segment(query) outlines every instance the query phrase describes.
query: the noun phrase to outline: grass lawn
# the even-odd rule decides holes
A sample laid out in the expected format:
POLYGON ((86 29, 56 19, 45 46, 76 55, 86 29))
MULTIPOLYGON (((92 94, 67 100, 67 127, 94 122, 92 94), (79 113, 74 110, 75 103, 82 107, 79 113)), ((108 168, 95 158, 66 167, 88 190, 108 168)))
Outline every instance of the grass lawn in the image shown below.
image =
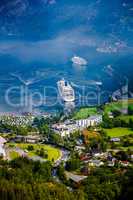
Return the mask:
POLYGON ((84 119, 91 115, 93 115, 97 114, 97 108, 95 107, 88 107, 84 108, 80 108, 78 111, 75 112, 73 118, 76 119, 84 119))
POLYGON ((12 160, 18 158, 20 156, 19 153, 18 153, 15 151, 11 151, 9 154, 9 155, 12 160))
POLYGON ((104 110, 104 111, 108 113, 109 112, 119 109, 119 110, 127 108, 127 106, 130 106, 128 105, 133 106, 133 99, 129 99, 128 102, 123 100, 124 101, 121 100, 117 102, 113 102, 105 105, 104 110))
POLYGON ((133 131, 131 129, 127 128, 113 128, 111 129, 104 129, 106 132, 108 136, 113 137, 121 137, 127 135, 133 134, 133 131))
POLYGON ((56 148, 49 145, 37 144, 28 144, 22 143, 18 143, 13 145, 16 147, 19 147, 20 149, 27 150, 28 146, 33 146, 34 148, 34 150, 30 151, 28 151, 28 154, 30 157, 37 156, 36 151, 41 149, 41 148, 45 149, 43 150, 46 151, 48 155, 48 160, 51 161, 54 159, 55 162, 58 158, 59 158, 61 154, 60 150, 56 148))
POLYGON ((125 151, 129 150, 127 149, 133 150, 133 146, 130 146, 126 147, 121 147, 119 148, 125 151))
POLYGON ((123 115, 117 118, 123 120, 128 123, 131 118, 133 121, 133 116, 129 115, 124 115, 126 116, 123 115))

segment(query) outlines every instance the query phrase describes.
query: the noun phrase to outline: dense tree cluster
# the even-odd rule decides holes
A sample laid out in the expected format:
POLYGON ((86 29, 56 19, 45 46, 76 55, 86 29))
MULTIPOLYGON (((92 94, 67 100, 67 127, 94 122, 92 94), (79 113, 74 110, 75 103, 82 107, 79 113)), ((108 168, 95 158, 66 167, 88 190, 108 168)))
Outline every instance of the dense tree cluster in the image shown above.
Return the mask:
POLYGON ((74 195, 68 191, 66 187, 61 184, 55 183, 52 179, 51 173, 52 167, 50 163, 48 162, 42 163, 38 162, 34 162, 25 158, 19 158, 17 159, 12 161, 8 163, 8 162, 4 161, 0 161, 0 199, 3 200, 56 200, 63 200, 61 199, 68 200, 74 200, 74 195))
POLYGON ((118 116, 113 117, 115 118, 110 118, 108 114, 106 112, 103 116, 103 121, 101 125, 103 128, 107 128, 122 127, 127 127, 133 129, 133 119, 131 118, 128 119, 130 120, 125 120, 118 116))
POLYGON ((80 161, 80 159, 75 156, 73 156, 70 160, 66 162, 66 169, 69 171, 73 171, 79 169, 81 164, 80 161))
MULTIPOLYGON (((104 200, 128 200, 132 199, 133 191, 133 169, 129 167, 130 168, 124 169, 119 169, 116 167, 110 169, 106 167, 101 168, 97 168, 91 171, 91 172, 87 179, 83 181, 80 185, 72 190, 68 190, 65 184, 55 182, 52 177, 52 165, 48 162, 42 163, 38 162, 34 162, 25 158, 19 158, 9 162, 0 160, 0 199, 3 200, 63 200, 104 200)), ((57 173, 63 182, 65 183, 64 168, 62 164, 58 169, 57 173)), ((77 168, 77 162, 75 160, 68 164, 71 165, 71 169, 77 168)), ((66 182, 69 187, 73 187, 70 182, 66 182)))
POLYGON ((131 199, 131 196, 129 195, 133 195, 133 178, 132 180, 133 175, 132 171, 133 169, 129 169, 124 173, 121 171, 114 169, 113 170, 108 168, 107 168, 103 167, 105 168, 100 168, 94 171, 93 175, 90 175, 84 184, 84 192, 86 193, 87 197, 88 200, 104 200, 102 199, 108 200, 127 200, 131 199))

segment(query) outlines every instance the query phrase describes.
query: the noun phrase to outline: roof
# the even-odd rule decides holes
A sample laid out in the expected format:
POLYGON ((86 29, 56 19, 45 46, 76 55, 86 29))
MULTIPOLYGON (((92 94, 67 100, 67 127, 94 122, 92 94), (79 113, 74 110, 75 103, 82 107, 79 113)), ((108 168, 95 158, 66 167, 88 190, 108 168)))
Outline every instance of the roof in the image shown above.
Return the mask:
POLYGON ((74 174, 70 172, 65 172, 66 175, 68 179, 70 179, 77 183, 81 181, 82 181, 87 178, 87 176, 79 175, 74 174))
POLYGON ((90 120, 95 120, 103 118, 102 117, 102 115, 93 115, 88 118, 90 120))
POLYGON ((111 138, 110 141, 119 142, 120 140, 120 138, 111 138))
POLYGON ((41 137, 38 135, 29 135, 25 136, 21 135, 18 135, 14 138, 21 139, 23 138, 28 139, 34 139, 32 140, 36 139, 39 139, 41 137))
POLYGON ((3 144, 7 142, 4 138, 0 136, 0 144, 3 144))
POLYGON ((98 164, 98 165, 103 162, 99 160, 92 160, 90 161, 94 164, 98 164))

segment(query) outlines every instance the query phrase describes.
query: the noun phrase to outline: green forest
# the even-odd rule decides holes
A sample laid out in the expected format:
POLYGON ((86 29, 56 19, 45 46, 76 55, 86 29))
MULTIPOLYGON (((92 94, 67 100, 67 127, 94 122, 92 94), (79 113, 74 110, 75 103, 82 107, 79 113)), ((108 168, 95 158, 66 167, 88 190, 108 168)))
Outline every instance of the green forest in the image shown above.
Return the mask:
MULTIPOLYGON (((53 179, 52 174, 52 166, 50 162, 39 163, 38 161, 34 162, 26 158, 21 157, 11 161, 6 161, 0 160, 0 200, 63 200, 118 200, 128 200, 132 199, 133 191, 133 169, 129 167, 123 170, 124 169, 118 170, 117 166, 111 169, 106 167, 98 168, 91 172, 87 179, 80 185, 76 186, 72 185, 70 190, 70 182, 67 188, 67 180, 65 183, 65 175, 64 180, 60 183, 53 179)), ((65 172, 60 170, 60 175, 65 172)))

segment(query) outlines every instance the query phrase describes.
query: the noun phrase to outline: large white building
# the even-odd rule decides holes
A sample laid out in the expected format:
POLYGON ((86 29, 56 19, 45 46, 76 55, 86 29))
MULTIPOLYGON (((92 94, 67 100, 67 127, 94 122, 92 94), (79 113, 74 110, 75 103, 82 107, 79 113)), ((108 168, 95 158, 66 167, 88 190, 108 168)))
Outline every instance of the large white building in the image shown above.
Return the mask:
POLYGON ((86 119, 76 120, 76 123, 79 128, 79 129, 86 128, 90 126, 92 126, 92 127, 97 125, 101 123, 102 121, 102 115, 97 115, 93 116, 90 116, 90 117, 86 119))
POLYGON ((52 127, 52 130, 56 133, 60 134, 61 137, 68 136, 75 131, 80 130, 81 130, 90 126, 92 127, 97 125, 101 123, 102 121, 102 115, 94 115, 96 116, 92 116, 86 119, 76 120, 68 120, 63 123, 54 124, 52 127))

